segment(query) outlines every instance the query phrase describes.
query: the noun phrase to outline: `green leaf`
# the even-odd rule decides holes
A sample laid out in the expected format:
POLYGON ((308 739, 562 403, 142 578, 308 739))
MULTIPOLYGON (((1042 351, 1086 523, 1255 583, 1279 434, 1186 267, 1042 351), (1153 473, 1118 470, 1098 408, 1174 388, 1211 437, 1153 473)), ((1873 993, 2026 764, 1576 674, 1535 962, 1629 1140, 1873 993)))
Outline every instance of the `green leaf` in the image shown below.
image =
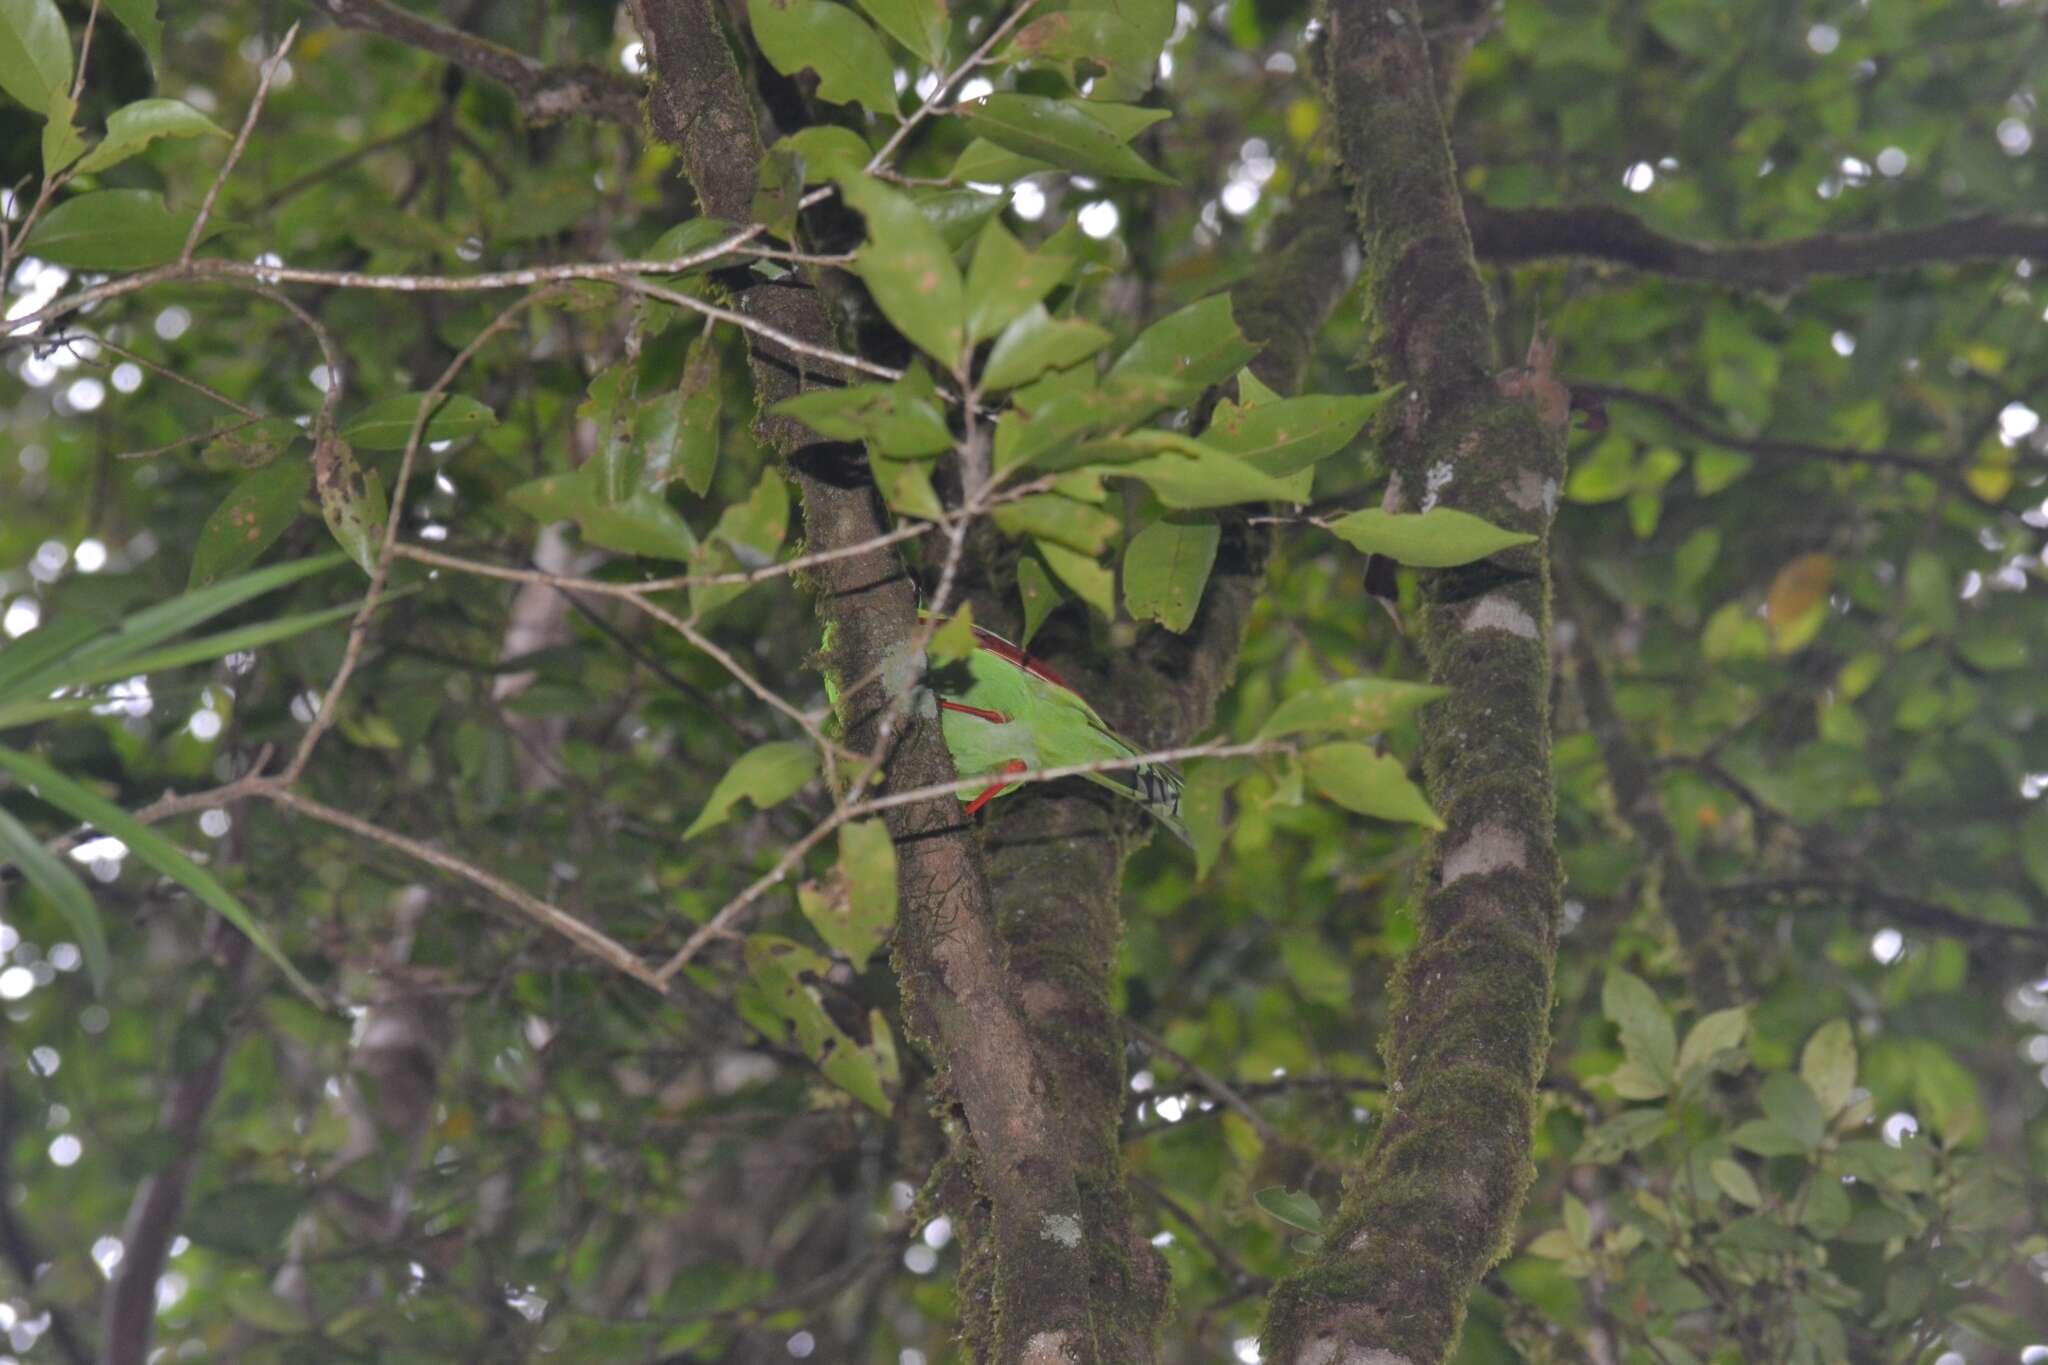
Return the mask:
MULTIPOLYGON (((891 1106, 883 1083, 882 1066, 875 1052, 859 1047, 837 1026, 802 979, 805 975, 821 977, 831 968, 828 960, 802 944, 769 935, 752 935, 746 942, 744 953, 748 969, 771 1011, 787 1023, 798 1045, 815 1062, 827 1079, 885 1117, 891 1106)), ((780 1042, 779 1032, 765 1028, 766 1021, 750 1016, 750 1020, 780 1042)))
POLYGON ((723 393, 718 346, 708 331, 693 339, 687 351, 676 400, 675 449, 672 459, 650 457, 650 465, 662 470, 672 469, 692 494, 701 497, 707 494, 717 467, 722 431, 720 417, 723 393))
POLYGON ((1136 452, 1166 452, 1107 467, 1103 472, 1143 480, 1165 506, 1178 510, 1199 510, 1251 502, 1292 501, 1299 489, 1205 443, 1173 432, 1145 430, 1094 445, 1087 453, 1099 460, 1109 454, 1123 459, 1136 452))
POLYGON ((900 460, 877 456, 870 461, 870 471, 888 507, 900 514, 937 522, 944 517, 944 508, 931 481, 928 462, 900 460))
POLYGON ((1444 687, 1376 677, 1362 677, 1326 684, 1291 696, 1282 702, 1257 732, 1260 739, 1275 739, 1298 733, 1322 731, 1350 734, 1369 734, 1385 731, 1426 704, 1449 694, 1444 687))
POLYGON ((203 587, 251 565, 297 520, 311 483, 311 469, 302 461, 280 461, 258 469, 241 479, 203 525, 197 538, 188 586, 203 587))
POLYGON ((1386 820, 1418 824, 1437 831, 1446 828, 1421 791, 1409 780, 1400 761, 1362 743, 1346 741, 1317 746, 1302 754, 1303 770, 1308 780, 1322 795, 1355 812, 1386 820))
POLYGON ((993 346, 978 384, 984 393, 1010 389, 1035 379, 1048 370, 1073 365, 1100 350, 1111 339, 1108 331, 1082 319, 1053 319, 1041 304, 1034 303, 1006 327, 993 346))
POLYGON ((1049 162, 1010 151, 984 138, 974 138, 956 159, 947 177, 954 182, 986 184, 1006 184, 1031 175, 1055 169, 1049 162))
POLYGON ((994 93, 967 103, 964 117, 970 133, 1015 153, 1086 174, 1169 185, 1179 183, 1145 162, 1113 130, 1089 113, 1085 102, 1014 93, 994 93))
POLYGON ((1255 355, 1259 348, 1243 336, 1233 316, 1230 296, 1220 293, 1174 312, 1145 329, 1111 366, 1109 377, 1150 376, 1166 383, 1170 392, 1185 399, 1227 379, 1255 355))
POLYGON ((1058 494, 1035 494, 995 507, 991 515, 1004 534, 1019 538, 1034 537, 1062 545, 1092 558, 1103 553, 1121 526, 1119 519, 1100 509, 1058 494))
POLYGON ((1115 611, 1113 574, 1092 557, 1051 541, 1039 540, 1036 545, 1047 566, 1073 593, 1107 619, 1114 619, 1115 611))
POLYGON ((1307 1191, 1293 1191, 1280 1186, 1272 1186, 1257 1191, 1253 1197, 1260 1208, 1284 1224, 1312 1233, 1321 1233, 1324 1215, 1317 1201, 1307 1191))
POLYGON ((5 809, 0 807, 0 854, 20 868, 27 882, 52 902, 75 937, 97 995, 104 995, 109 972, 109 955, 104 931, 93 897, 68 866, 5 809))
POLYGON ((1219 404, 1201 440, 1238 457, 1276 478, 1304 470, 1348 445, 1374 413, 1400 390, 1396 387, 1372 394, 1352 396, 1311 396, 1243 406, 1227 400, 1219 404))
MULTIPOLYGON (((126 656, 115 662, 79 671, 71 686, 89 687, 140 674, 149 674, 220 659, 237 652, 254 650, 353 616, 361 604, 352 600, 326 609, 269 619, 203 637, 126 656)), ((403 593, 387 593, 383 600, 387 602, 403 593)))
POLYGON ((1626 1054, 1668 1087, 1673 1077, 1677 1043, 1670 1015, 1652 989, 1638 977, 1626 971, 1617 969, 1608 971, 1603 988, 1602 1004, 1605 1017, 1616 1025, 1626 1054))
POLYGON ((1985 1129, 1985 1109, 1976 1077, 1945 1048, 1931 1039, 1914 1040, 1912 1082, 1917 1109, 1925 1116, 1932 1131, 1949 1145, 1960 1146, 1982 1141, 1985 1129))
POLYGON ((1762 1195, 1749 1171, 1738 1162, 1730 1158, 1716 1158, 1709 1162, 1709 1170, 1715 1182, 1729 1197, 1745 1207, 1758 1208, 1762 1203, 1762 1195))
POLYGON ((703 807, 682 836, 686 841, 725 822, 738 802, 746 799, 758 810, 766 810, 789 798, 815 777, 819 769, 818 749, 808 741, 789 740, 766 743, 744 753, 717 781, 703 807))
POLYGON ((1018 561, 1017 582, 1024 623, 1019 643, 1020 647, 1027 647, 1046 617, 1060 603, 1059 591, 1037 559, 1026 556, 1018 561))
POLYGON ((856 971, 864 970, 873 952, 888 938, 897 914, 897 860, 893 843, 882 820, 872 819, 843 825, 838 832, 839 860, 825 884, 808 883, 798 889, 800 909, 827 944, 847 957, 856 971))
POLYGON ((857 0, 862 10, 883 30, 928 65, 935 68, 944 68, 950 26, 946 0, 857 0))
POLYGON ((84 685, 84 679, 122 676, 139 671, 135 664, 161 643, 249 600, 342 564, 342 556, 330 554, 275 565, 185 593, 130 615, 114 630, 94 633, 88 623, 47 626, 0 653, 0 703, 42 699, 58 688, 84 685))
POLYGON ((689 560, 698 548, 696 537, 679 513, 658 493, 642 490, 619 502, 606 502, 599 496, 590 476, 595 471, 588 465, 572 473, 546 476, 515 487, 504 495, 507 502, 541 521, 569 520, 576 523, 584 539, 592 544, 629 554, 676 560, 689 560))
POLYGON ((139 861, 184 887, 242 933, 261 952, 281 969, 290 983, 311 1001, 325 1009, 324 997, 298 971, 247 909, 207 871, 195 864, 166 839, 117 806, 26 753, 0 747, 0 766, 38 798, 122 842, 139 861))
POLYGON ((1572 1159, 1575 1164, 1609 1164, 1628 1154, 1646 1148, 1670 1128, 1670 1118, 1662 1107, 1628 1110, 1602 1123, 1586 1134, 1572 1159))
POLYGON ((80 158, 88 149, 75 124, 77 106, 67 92, 59 91, 53 97, 46 114, 41 140, 41 155, 44 178, 48 180, 80 158))
MULTIPOLYGON (((859 251, 855 268, 890 324, 951 372, 958 362, 965 343, 965 307, 963 279, 940 233, 909 199, 867 177, 843 177, 839 180, 842 196, 866 218, 868 241, 859 251)), ((758 6, 770 0, 753 0, 758 6)))
POLYGON ((2048 803, 2036 804, 2023 823, 2019 842, 2023 866, 2028 876, 2042 895, 2048 896, 2048 803))
POLYGON ((954 439, 931 379, 920 363, 913 363, 903 378, 891 385, 855 385, 840 389, 816 389, 777 404, 771 411, 797 418, 820 435, 833 440, 868 440, 879 453, 896 458, 932 456, 953 448, 954 439))
MULTIPOLYGON (((172 212, 156 191, 136 189, 108 189, 68 197, 44 216, 29 236, 25 249, 41 258, 69 268, 113 271, 143 269, 177 258, 196 216, 194 212, 172 212)), ((218 230, 218 224, 210 223, 207 236, 218 230)))
POLYGON ((1815 1098, 1824 1117, 1831 1120, 1846 1107, 1855 1085, 1857 1060, 1853 1031, 1847 1020, 1837 1019, 1821 1025, 1808 1040, 1801 1053, 1800 1074, 1815 1098))
POLYGON ((116 17, 144 49, 152 68, 162 65, 162 20, 158 17, 156 0, 102 0, 102 7, 116 17))
POLYGON ((1376 509, 1356 510, 1330 524, 1328 529, 1362 552, 1381 555, 1412 567, 1437 568, 1468 564, 1513 546, 1534 542, 1536 536, 1503 530, 1473 515, 1441 506, 1418 514, 1389 513, 1376 509))
POLYGON ((1770 1119, 1748 1120, 1740 1125, 1729 1135, 1732 1142, 1737 1146, 1761 1156, 1770 1157, 1807 1155, 1809 1150, 1802 1140, 1770 1119))
POLYGON ((225 137, 226 133, 197 110, 180 100, 152 98, 137 101, 117 110, 108 117, 106 135, 78 167, 80 174, 91 174, 101 172, 135 155, 159 138, 225 137))
POLYGON ((42 115, 59 95, 67 98, 73 75, 71 39, 63 19, 53 0, 0 0, 0 88, 35 114, 42 115))
POLYGON ((237 469, 252 470, 267 465, 307 433, 297 423, 285 418, 263 418, 236 425, 220 432, 202 449, 201 462, 205 467, 216 470, 237 469))
POLYGON ((1780 1130, 1800 1144, 1802 1150, 1809 1154, 1817 1150, 1825 1134, 1825 1118, 1813 1092, 1801 1078, 1790 1073, 1779 1071, 1766 1075, 1760 1091, 1760 1101, 1766 1118, 1780 1130))
POLYGON ((1715 1011, 1703 1017, 1689 1030, 1677 1056, 1676 1075, 1680 1083, 1709 1065, 1723 1053, 1741 1047, 1748 1030, 1749 1010, 1745 1005, 1715 1011))
POLYGON ((1076 85, 1085 71, 1099 71, 1090 95, 1110 99, 1135 98, 1151 87, 1159 55, 1159 44, 1148 42, 1146 34, 1122 15, 1105 10, 1076 8, 1039 16, 1019 29, 997 54, 998 61, 1044 63, 1060 69, 1076 85))
POLYGON ((224 1302, 234 1316, 259 1331, 279 1335, 296 1336, 310 1331, 313 1323, 300 1305, 260 1283, 252 1281, 233 1281, 223 1291, 224 1302))
POLYGON ((775 146, 775 150, 791 153, 802 163, 802 177, 805 184, 817 183, 862 175, 873 154, 866 141, 851 129, 832 125, 822 125, 801 129, 783 138, 775 146))
MULTIPOLYGON (((702 216, 689 219, 666 230, 641 254, 643 259, 656 262, 673 261, 695 256, 732 237, 739 230, 735 225, 720 219, 702 216)), ((689 272, 652 277, 673 282, 694 274, 727 267, 739 262, 740 258, 733 255, 721 255, 698 265, 689 272)), ((849 134, 858 143, 857 136, 849 134)))
MULTIPOLYGON (((421 393, 399 395, 371 404, 343 427, 340 434, 353 445, 368 450, 404 450, 427 394, 421 393)), ((495 425, 498 419, 489 407, 467 395, 443 394, 426 424, 422 444, 469 437, 495 425)))
POLYGON ((847 7, 818 0, 748 0, 748 12, 752 30, 763 56, 784 76, 809 68, 818 74, 818 97, 833 103, 859 103, 875 114, 894 118, 899 108, 892 81, 894 66, 877 32, 847 7))
POLYGON ((387 528, 390 509, 377 471, 364 472, 346 441, 330 435, 317 444, 314 459, 314 482, 324 519, 337 543, 366 573, 374 576, 387 528))
POLYGON ((1122 575, 1126 604, 1133 618, 1154 620, 1175 633, 1184 633, 1193 622, 1214 563, 1221 538, 1220 527, 1213 518, 1181 515, 1165 517, 1141 529, 1125 549, 1122 575))
POLYGON ((1054 251, 1035 253, 1025 250, 997 218, 991 218, 980 231, 966 278, 965 289, 969 341, 974 344, 1000 333, 1024 312, 1065 281, 1075 265, 1073 257, 1054 251))

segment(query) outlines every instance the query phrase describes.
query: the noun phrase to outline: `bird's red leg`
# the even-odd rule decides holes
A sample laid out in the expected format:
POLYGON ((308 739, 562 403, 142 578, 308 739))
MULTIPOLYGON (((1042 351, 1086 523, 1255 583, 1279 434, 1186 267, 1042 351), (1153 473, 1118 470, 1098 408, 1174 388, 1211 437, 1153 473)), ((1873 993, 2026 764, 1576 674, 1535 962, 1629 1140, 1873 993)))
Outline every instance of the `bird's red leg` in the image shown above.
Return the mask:
MULTIPOLYGON (((981 792, 966 808, 966 814, 971 815, 976 813, 986 804, 1004 791, 1011 784, 1007 782, 998 782, 981 792)), ((1026 772, 1030 766, 1021 760, 1011 760, 1002 770, 1005 775, 1026 772)))

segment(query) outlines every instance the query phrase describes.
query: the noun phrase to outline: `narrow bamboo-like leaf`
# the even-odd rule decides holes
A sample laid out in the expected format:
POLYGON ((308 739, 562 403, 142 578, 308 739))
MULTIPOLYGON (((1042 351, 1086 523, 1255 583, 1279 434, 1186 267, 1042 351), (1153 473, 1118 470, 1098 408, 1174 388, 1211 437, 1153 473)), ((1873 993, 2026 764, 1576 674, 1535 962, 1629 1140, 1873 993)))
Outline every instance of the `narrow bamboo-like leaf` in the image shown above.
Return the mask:
POLYGON ((134 661, 163 642, 253 598, 342 564, 341 555, 330 554, 275 565, 185 593, 129 616, 116 628, 84 640, 82 631, 67 647, 40 655, 29 653, 24 642, 0 653, 0 702, 42 700, 58 688, 75 685, 79 679, 124 676, 115 669, 135 672, 134 661), (16 668, 13 655, 20 650, 27 663, 16 668))
POLYGON ((190 587, 203 587, 249 566, 296 521, 311 484, 311 470, 305 462, 280 461, 254 471, 239 481, 199 531, 189 578, 190 587))
MULTIPOLYGON (((119 662, 82 671, 70 685, 86 688, 136 675, 145 675, 223 658, 232 653, 257 649, 354 616, 361 602, 353 601, 317 611, 295 614, 124 657, 119 662)), ((386 594, 384 601, 412 592, 410 588, 386 594)))
POLYGON ((97 995, 104 995, 109 971, 109 954, 104 929, 91 894, 62 859, 50 853, 43 842, 4 809, 0 807, 0 856, 18 865, 29 884, 38 890, 56 906, 75 938, 97 995))
POLYGON ((1466 512, 1441 507, 1415 514, 1390 513, 1377 509, 1361 509, 1336 520, 1327 528, 1362 552, 1382 555, 1397 562, 1415 567, 1438 568, 1467 564, 1513 546, 1530 543, 1537 538, 1530 534, 1507 531, 1466 512))
POLYGON ((139 153, 160 138, 225 137, 226 133, 198 110, 180 100, 152 98, 137 101, 117 110, 108 117, 106 134, 78 166, 81 175, 102 172, 139 153))
POLYGON ((1447 695, 1447 688, 1378 677, 1361 677, 1324 685, 1292 696, 1282 702, 1257 733, 1266 740, 1303 732, 1323 731, 1353 734, 1369 734, 1383 731, 1426 704, 1447 695))
POLYGON ((1074 267, 1073 257, 1055 251, 1033 252, 1026 250, 997 218, 991 218, 980 232, 966 278, 966 303, 969 341, 976 343, 997 335, 1066 279, 1074 267))
POLYGON ((1006 327, 992 349, 979 381, 983 392, 1003 391, 1028 382, 1049 370, 1075 364, 1100 350, 1110 339, 1109 332, 1083 319, 1053 319, 1041 304, 1033 303, 1006 327))
POLYGON ((195 864, 164 837, 117 806, 29 754, 0 747, 0 766, 36 796, 121 842, 143 863, 184 887, 247 937, 252 944, 282 970, 289 982, 313 1003, 325 1009, 326 1001, 319 991, 301 974, 242 903, 217 882, 211 873, 195 864))
POLYGON ((0 89, 39 116, 50 107, 54 96, 68 93, 73 73, 70 35, 54 0, 0 0, 0 89))
MULTIPOLYGON (((25 248, 32 254, 65 267, 88 270, 135 270, 164 263, 178 257, 195 217, 194 211, 171 211, 156 191, 137 189, 108 189, 78 195, 59 202, 31 231, 25 248)), ((219 229, 217 224, 209 223, 208 235, 219 229)))
POLYGON ((938 69, 944 67, 949 33, 948 7, 945 0, 858 0, 861 9, 883 30, 928 65, 938 69))
POLYGON ((1179 183, 1150 165, 1134 151, 1113 130, 1088 112, 1086 103, 1025 94, 997 93, 967 103, 964 116, 970 132, 1010 151, 1086 174, 1171 185, 1179 183))
POLYGON ((315 484, 323 516, 338 545, 369 575, 374 575, 387 526, 389 507, 380 478, 374 469, 365 473, 346 440, 329 434, 317 444, 313 463, 315 484))
POLYGON ((764 57, 783 75, 793 75, 807 68, 817 72, 819 97, 831 103, 858 103, 877 115, 894 116, 898 108, 891 74, 895 68, 878 34, 850 8, 820 0, 749 0, 748 11, 752 31, 764 57))
POLYGON ((1215 519, 1196 515, 1165 516, 1140 530, 1125 550, 1122 578, 1126 603, 1133 617, 1154 620, 1175 633, 1185 632, 1193 621, 1215 561, 1221 533, 1215 519))
POLYGON ((1386 820, 1418 824, 1437 831, 1446 827, 1431 808, 1425 796, 1407 776, 1401 763, 1390 755, 1376 753, 1371 746, 1357 742, 1343 741, 1313 747, 1301 756, 1304 773, 1310 784, 1326 797, 1352 811, 1386 820))
POLYGON ((950 372, 958 362, 965 342, 964 282, 943 236, 908 198, 867 177, 848 177, 840 180, 842 196, 866 218, 868 242, 859 251, 855 268, 891 325, 950 372))
POLYGON ((725 822, 738 801, 747 800, 758 810, 765 810, 790 797, 817 774, 819 761, 816 747, 806 741, 777 741, 758 746, 740 757, 716 782, 703 808, 682 836, 686 841, 725 822))
POLYGON ((1296 1191, 1274 1186, 1257 1191, 1254 1196, 1256 1203, 1266 1212, 1283 1223, 1310 1233, 1321 1233, 1324 1215, 1318 1202, 1307 1191, 1296 1191))
MULTIPOLYGON (((341 434, 351 445, 369 450, 404 450, 426 393, 397 395, 371 404, 343 427, 341 434)), ((459 394, 442 394, 422 436, 423 442, 434 442, 471 436, 496 424, 497 419, 491 409, 474 398, 459 394)))

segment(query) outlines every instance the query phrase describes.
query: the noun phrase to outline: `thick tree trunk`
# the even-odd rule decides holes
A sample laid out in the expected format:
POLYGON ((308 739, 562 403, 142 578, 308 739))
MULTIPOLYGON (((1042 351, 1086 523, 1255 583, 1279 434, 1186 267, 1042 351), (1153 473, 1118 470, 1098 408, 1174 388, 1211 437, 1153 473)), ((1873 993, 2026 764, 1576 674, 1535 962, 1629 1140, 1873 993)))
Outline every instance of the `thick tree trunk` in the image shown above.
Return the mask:
POLYGON ((1335 0, 1328 13, 1331 97, 1364 244, 1375 363, 1382 379, 1408 385, 1386 436, 1401 511, 1451 505, 1540 539, 1465 568, 1424 573, 1419 631, 1432 678, 1450 694, 1423 713, 1425 789, 1446 826, 1426 861, 1417 944, 1399 973, 1386 1043, 1389 1103, 1317 1257, 1274 1291, 1264 1357, 1284 1365, 1423 1365, 1448 1356, 1476 1281, 1505 1252, 1529 1179, 1535 1088, 1543 1067, 1560 887, 1549 763, 1549 614, 1546 544, 1560 484, 1569 397, 1551 374, 1548 349, 1532 345, 1529 366, 1496 375, 1488 304, 1472 257, 1424 27, 1414 0, 1335 0))

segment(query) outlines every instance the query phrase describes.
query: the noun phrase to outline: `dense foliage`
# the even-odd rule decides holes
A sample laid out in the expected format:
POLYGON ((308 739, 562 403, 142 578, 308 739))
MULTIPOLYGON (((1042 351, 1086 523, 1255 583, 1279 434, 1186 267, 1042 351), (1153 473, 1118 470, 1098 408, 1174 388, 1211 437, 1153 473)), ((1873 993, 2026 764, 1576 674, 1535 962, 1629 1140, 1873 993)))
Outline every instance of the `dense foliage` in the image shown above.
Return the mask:
POLYGON ((1026 1362, 1277 1360, 1988 1362, 2048 1348, 2048 305, 2042 0, 1536 3, 799 0, 388 4, 259 5, 0 0, 0 1353, 0 1361, 408 1360, 1026 1362), (968 619, 1039 652, 1138 747, 1178 758, 1190 848, 1087 782, 1027 780, 970 817, 933 709, 975 646, 968 619))

